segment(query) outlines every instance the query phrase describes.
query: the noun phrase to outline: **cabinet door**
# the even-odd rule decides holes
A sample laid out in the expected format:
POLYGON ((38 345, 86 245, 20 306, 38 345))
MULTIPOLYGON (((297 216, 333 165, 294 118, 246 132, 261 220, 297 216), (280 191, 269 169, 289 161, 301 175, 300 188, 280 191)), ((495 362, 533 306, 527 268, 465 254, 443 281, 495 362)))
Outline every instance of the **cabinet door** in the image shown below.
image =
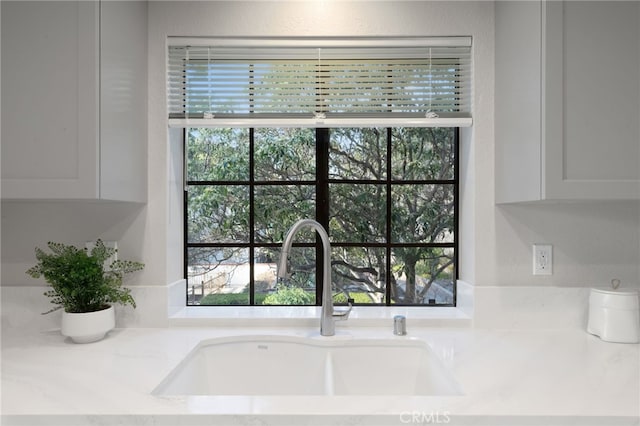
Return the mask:
POLYGON ((542 4, 538 1, 502 1, 495 4, 495 56, 496 60, 495 79, 495 180, 496 202, 515 202, 539 200, 541 196, 541 170, 542 164, 541 151, 542 135, 541 131, 542 49, 542 4))
POLYGON ((547 2, 544 26, 544 66, 545 74, 543 100, 544 136, 543 199, 640 199, 640 2, 584 2, 568 1, 563 2, 547 2))
POLYGON ((100 198, 108 200, 116 200, 141 202, 146 200, 147 92, 147 3, 143 1, 102 1, 101 5, 100 22, 101 31, 100 44, 101 65, 100 76, 100 158, 101 162, 100 177, 100 198))
POLYGON ((98 193, 98 91, 98 5, 94 2, 2 2, 2 152, 2 197, 6 199, 74 199, 95 198, 98 193))
POLYGON ((640 2, 556 1, 528 2, 496 2, 496 97, 495 101, 496 165, 496 202, 503 203, 548 200, 589 200, 640 199, 640 2))

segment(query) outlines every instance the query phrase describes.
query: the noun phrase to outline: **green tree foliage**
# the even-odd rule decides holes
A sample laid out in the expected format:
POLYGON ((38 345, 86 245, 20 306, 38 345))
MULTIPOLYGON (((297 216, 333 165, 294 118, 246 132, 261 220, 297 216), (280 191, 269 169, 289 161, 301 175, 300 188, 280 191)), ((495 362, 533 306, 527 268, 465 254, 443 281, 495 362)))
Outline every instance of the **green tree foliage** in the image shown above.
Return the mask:
MULTIPOLYGON (((421 185, 398 186, 392 191, 393 216, 391 222, 393 242, 413 242, 432 243, 453 241, 454 224, 453 217, 454 200, 453 185, 421 185)), ((399 128, 392 131, 392 179, 406 181, 423 179, 440 180, 454 180, 454 134, 451 128, 399 128)), ((412 247, 394 249, 397 260, 396 264, 406 278, 403 303, 416 303, 425 295, 435 279, 440 278, 443 271, 449 270, 454 261, 449 249, 433 248, 428 249, 412 247), (420 275, 428 277, 421 290, 417 293, 417 278, 420 275)))
MULTIPOLYGON (((432 243, 453 241, 453 212, 454 202, 453 185, 433 185, 425 184, 391 185, 391 237, 393 243, 432 243)), ((454 180, 454 134, 451 128, 393 128, 391 135, 391 181, 454 180)), ((385 241, 387 192, 385 186, 372 184, 352 185, 334 185, 331 189, 331 216, 330 229, 333 240, 366 243, 385 241)), ((385 180, 387 172, 387 134, 384 129, 338 129, 333 131, 330 152, 330 175, 340 179, 360 179, 385 180)), ((411 304, 420 302, 436 279, 443 278, 443 271, 450 271, 454 259, 449 250, 435 248, 405 247, 394 249, 391 282, 391 293, 394 301, 411 304), (404 290, 398 287, 397 282, 400 277, 405 281, 404 290), (420 276, 427 278, 419 290, 417 284, 420 276)), ((380 301, 384 291, 384 255, 380 250, 348 250, 334 261, 334 274, 346 282, 350 281, 371 294, 374 302, 380 301)))

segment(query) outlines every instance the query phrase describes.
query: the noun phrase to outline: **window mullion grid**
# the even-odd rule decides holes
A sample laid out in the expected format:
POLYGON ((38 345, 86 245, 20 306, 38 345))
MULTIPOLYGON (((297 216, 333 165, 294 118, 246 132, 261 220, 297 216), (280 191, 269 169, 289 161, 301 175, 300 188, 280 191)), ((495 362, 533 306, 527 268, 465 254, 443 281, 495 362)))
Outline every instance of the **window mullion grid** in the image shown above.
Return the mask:
MULTIPOLYGON (((454 252, 454 280, 453 293, 455 305, 456 288, 455 281, 458 277, 457 261, 458 257, 459 155, 459 129, 455 129, 454 164, 454 180, 419 180, 397 181, 392 178, 392 128, 387 128, 387 157, 385 186, 387 190, 386 201, 386 242, 366 244, 367 247, 384 247, 386 256, 386 268, 384 272, 385 292, 385 306, 391 306, 393 288, 391 275, 392 251, 393 247, 431 247, 452 248, 454 252), (454 240, 450 243, 392 243, 392 190, 394 185, 405 185, 408 184, 454 185, 454 240)), ((256 245, 255 238, 254 199, 256 186, 263 184, 287 185, 291 182, 255 182, 254 143, 254 129, 250 128, 249 188, 250 230, 248 243, 188 243, 188 223, 184 221, 184 262, 185 276, 187 276, 189 248, 206 247, 246 247, 249 251, 250 286, 249 305, 255 305, 255 267, 254 263, 256 245)), ((329 129, 319 128, 316 131, 316 180, 300 182, 297 184, 315 184, 317 197, 316 210, 316 220, 327 229, 329 220, 329 183, 381 183, 377 181, 330 180, 328 170, 330 136, 329 129)), ((247 181, 229 182, 186 181, 184 195, 184 213, 186 219, 188 208, 188 186, 241 184, 246 185, 247 181)), ((316 304, 321 304, 322 284, 323 280, 321 267, 316 268, 316 304)), ((317 237, 315 241, 317 265, 322 265, 322 250, 317 237)), ((187 143, 187 128, 183 133, 183 148, 185 159, 185 178, 187 175, 186 169, 187 143)), ((361 247, 363 243, 337 243, 336 246, 351 247, 361 247)), ((278 244, 258 244, 259 246, 278 248, 278 244)), ((187 305, 189 296, 187 292, 187 305)))
POLYGON ((254 197, 255 191, 254 150, 255 141, 254 136, 254 128, 250 128, 249 131, 249 232, 249 303, 250 307, 255 305, 255 255, 255 222, 254 218, 255 196, 254 197))
POLYGON ((454 187, 454 246, 453 248, 454 252, 454 259, 453 290, 452 288, 453 296, 453 305, 457 307, 457 282, 459 275, 458 263, 459 255, 459 213, 460 199, 459 201, 460 172, 459 168, 460 162, 459 156, 460 152, 459 145, 459 128, 454 128, 454 178, 455 182, 454 187))
POLYGON ((391 245, 392 231, 391 227, 392 207, 392 189, 391 185, 392 175, 392 129, 387 127, 387 142, 386 147, 387 153, 386 176, 386 231, 386 237, 385 235, 386 246, 385 250, 386 254, 386 269, 384 274, 385 276, 385 306, 391 306, 391 274, 391 245))
MULTIPOLYGON (((188 177, 187 163, 187 130, 185 127, 182 131, 182 135, 183 165, 183 194, 183 269, 183 275, 187 280, 188 274, 188 264, 189 266, 188 257, 189 252, 188 235, 188 185, 187 181, 188 177)), ((185 306, 189 305, 189 295, 188 290, 185 293, 185 306)))
MULTIPOLYGON (((330 214, 329 210, 330 198, 328 181, 329 175, 329 168, 328 163, 330 138, 329 129, 323 128, 316 128, 316 219, 329 233, 329 220, 330 214)), ((323 251, 319 237, 316 234, 316 305, 321 305, 324 278, 323 274, 323 251)), ((329 286, 332 282, 331 277, 328 277, 329 286)))

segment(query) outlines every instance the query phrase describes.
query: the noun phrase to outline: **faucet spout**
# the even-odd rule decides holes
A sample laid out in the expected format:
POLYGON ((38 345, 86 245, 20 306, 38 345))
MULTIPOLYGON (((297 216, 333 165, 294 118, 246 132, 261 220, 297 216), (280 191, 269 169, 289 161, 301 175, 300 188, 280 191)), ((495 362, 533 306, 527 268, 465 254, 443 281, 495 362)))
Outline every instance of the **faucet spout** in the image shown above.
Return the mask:
POLYGON ((321 238, 323 249, 323 283, 322 302, 320 332, 322 336, 333 336, 335 333, 335 318, 344 319, 348 318, 351 306, 348 311, 334 312, 331 281, 331 247, 328 235, 325 229, 317 221, 310 219, 301 219, 294 224, 288 231, 282 246, 281 256, 278 265, 277 275, 279 279, 286 279, 287 275, 288 255, 294 240, 295 235, 303 228, 311 228, 315 230, 321 238))

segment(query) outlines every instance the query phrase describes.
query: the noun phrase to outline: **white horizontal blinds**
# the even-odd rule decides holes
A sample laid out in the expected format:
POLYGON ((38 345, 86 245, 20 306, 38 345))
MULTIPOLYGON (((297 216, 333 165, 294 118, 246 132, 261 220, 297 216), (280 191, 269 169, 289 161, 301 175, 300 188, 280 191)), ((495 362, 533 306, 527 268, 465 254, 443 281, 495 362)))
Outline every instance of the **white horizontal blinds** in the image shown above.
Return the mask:
POLYGON ((169 51, 169 105, 170 117, 178 118, 183 117, 191 118, 202 117, 205 113, 229 115, 241 115, 261 113, 310 113, 316 109, 317 63, 315 59, 301 59, 278 58, 285 53, 263 49, 256 53, 253 49, 179 46, 170 46, 169 51))
POLYGON ((391 116, 401 114, 424 114, 429 110, 436 112, 470 114, 471 93, 470 46, 350 47, 256 47, 192 46, 169 46, 168 94, 170 118, 252 117, 307 116, 319 113, 336 116, 351 114, 391 116))
POLYGON ((423 113, 429 110, 443 112, 470 112, 469 61, 469 48, 430 48, 421 50, 422 56, 381 59, 373 58, 356 58, 352 60, 326 60, 322 61, 320 91, 328 112, 363 113, 423 113))

